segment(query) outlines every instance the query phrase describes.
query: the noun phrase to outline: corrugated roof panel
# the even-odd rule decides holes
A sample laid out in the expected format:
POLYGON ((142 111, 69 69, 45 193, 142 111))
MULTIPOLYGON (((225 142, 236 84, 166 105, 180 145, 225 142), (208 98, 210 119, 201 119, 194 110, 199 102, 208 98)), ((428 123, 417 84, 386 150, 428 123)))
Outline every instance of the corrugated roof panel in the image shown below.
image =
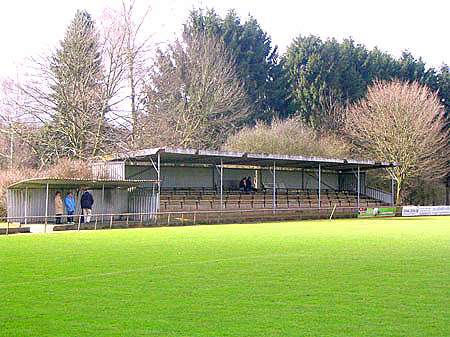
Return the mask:
POLYGON ((27 188, 41 188, 49 184, 49 186, 70 187, 102 188, 104 186, 105 188, 120 187, 132 187, 141 185, 145 183, 157 183, 157 180, 121 180, 101 179, 91 180, 93 179, 73 178, 57 178, 47 177, 45 178, 33 178, 20 181, 9 186, 8 189, 27 188))
POLYGON ((172 164, 200 164, 219 165, 222 160, 224 164, 241 165, 252 165, 264 167, 271 167, 275 161, 275 166, 290 168, 313 168, 321 164, 324 169, 328 168, 335 170, 350 170, 359 166, 363 169, 383 168, 386 167, 399 166, 398 163, 379 162, 367 160, 361 160, 299 156, 268 154, 261 154, 238 152, 207 150, 183 149, 179 148, 163 147, 136 151, 125 154, 120 154, 110 159, 112 161, 121 160, 136 161, 134 162, 156 160, 158 153, 161 159, 161 163, 172 164))

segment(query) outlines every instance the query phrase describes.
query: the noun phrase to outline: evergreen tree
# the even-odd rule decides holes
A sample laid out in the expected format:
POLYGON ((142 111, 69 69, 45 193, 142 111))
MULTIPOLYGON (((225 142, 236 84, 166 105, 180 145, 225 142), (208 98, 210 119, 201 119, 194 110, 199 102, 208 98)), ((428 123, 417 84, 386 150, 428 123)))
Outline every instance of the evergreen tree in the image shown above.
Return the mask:
POLYGON ((192 11, 184 29, 184 36, 192 36, 199 33, 205 33, 223 41, 228 52, 233 58, 237 68, 239 78, 243 83, 255 111, 246 122, 253 123, 258 119, 269 120, 275 116, 287 116, 289 112, 289 85, 283 68, 279 61, 277 47, 272 47, 269 35, 261 29, 256 19, 250 17, 243 23, 235 11, 231 10, 223 19, 213 9, 207 11, 197 10, 192 11))
POLYGON ((441 100, 441 104, 445 107, 446 113, 447 127, 450 127, 450 67, 444 63, 440 68, 439 72, 437 74, 437 89, 441 100))
POLYGON ((304 37, 300 36, 293 41, 284 56, 284 62, 288 78, 292 86, 292 98, 296 114, 300 115, 304 120, 317 127, 326 127, 337 124, 328 119, 337 117, 329 114, 330 106, 337 105, 346 106, 364 97, 367 91, 367 87, 376 80, 387 80, 398 79, 408 82, 416 81, 436 91, 444 102, 448 114, 450 110, 447 102, 449 94, 448 81, 448 73, 445 72, 445 68, 439 72, 432 68, 428 69, 422 59, 415 59, 411 53, 404 51, 400 59, 396 59, 376 48, 369 50, 363 45, 357 44, 351 39, 347 39, 340 43, 334 39, 322 40, 318 37, 313 35, 304 37))
POLYGON ((99 38, 95 28, 94 22, 88 12, 79 10, 68 27, 60 46, 51 59, 51 71, 54 83, 51 87, 51 96, 55 111, 52 119, 46 130, 47 136, 50 132, 59 156, 68 156, 82 158, 97 154, 101 146, 101 140, 104 127, 104 115, 106 108, 106 104, 103 98, 101 56, 99 45, 99 38))

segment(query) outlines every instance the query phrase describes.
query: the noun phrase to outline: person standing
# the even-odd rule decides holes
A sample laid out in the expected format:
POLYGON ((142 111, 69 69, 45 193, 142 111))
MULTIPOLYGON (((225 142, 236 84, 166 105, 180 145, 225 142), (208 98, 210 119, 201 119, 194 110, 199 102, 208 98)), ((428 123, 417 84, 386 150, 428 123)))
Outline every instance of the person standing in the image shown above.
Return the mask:
POLYGON ((68 192, 64 200, 65 208, 66 206, 67 217, 67 221, 69 224, 73 224, 74 223, 73 219, 73 215, 75 211, 76 205, 75 199, 72 193, 73 192, 68 192))
POLYGON ((94 200, 92 195, 89 191, 85 190, 84 191, 81 197, 81 203, 80 201, 82 212, 82 214, 84 219, 84 223, 90 223, 92 211, 92 207, 94 203, 94 200))
POLYGON ((61 192, 59 191, 57 191, 55 195, 54 205, 55 207, 55 215, 56 224, 61 224, 61 219, 64 212, 63 199, 62 201, 61 192))
POLYGON ((239 183, 239 188, 240 192, 245 192, 246 190, 246 179, 245 177, 241 179, 239 183))
POLYGON ((253 192, 252 179, 250 176, 246 179, 246 191, 249 193, 253 192))

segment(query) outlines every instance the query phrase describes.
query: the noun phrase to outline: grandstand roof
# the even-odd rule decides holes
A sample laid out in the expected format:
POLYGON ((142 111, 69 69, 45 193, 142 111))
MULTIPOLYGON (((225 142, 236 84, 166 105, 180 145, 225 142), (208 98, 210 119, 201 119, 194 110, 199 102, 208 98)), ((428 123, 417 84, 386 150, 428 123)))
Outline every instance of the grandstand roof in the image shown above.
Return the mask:
POLYGON ((8 189, 35 188, 39 188, 44 187, 48 184, 50 187, 55 186, 59 188, 71 188, 84 187, 92 189, 111 188, 118 188, 120 187, 125 188, 139 186, 144 183, 153 182, 158 182, 153 180, 120 180, 98 179, 94 180, 90 179, 66 178, 53 178, 33 178, 20 181, 9 186, 8 189))
POLYGON ((132 163, 141 162, 156 161, 159 153, 162 164, 185 165, 201 164, 204 165, 219 165, 222 159, 224 165, 235 165, 248 166, 271 167, 275 163, 276 167, 287 168, 315 168, 320 164, 323 169, 338 170, 342 171, 355 169, 359 166, 363 170, 392 167, 400 165, 396 163, 363 160, 343 159, 301 156, 295 156, 271 154, 258 154, 242 152, 235 152, 206 150, 186 149, 166 147, 139 150, 117 155, 108 159, 111 161, 124 161, 132 163))

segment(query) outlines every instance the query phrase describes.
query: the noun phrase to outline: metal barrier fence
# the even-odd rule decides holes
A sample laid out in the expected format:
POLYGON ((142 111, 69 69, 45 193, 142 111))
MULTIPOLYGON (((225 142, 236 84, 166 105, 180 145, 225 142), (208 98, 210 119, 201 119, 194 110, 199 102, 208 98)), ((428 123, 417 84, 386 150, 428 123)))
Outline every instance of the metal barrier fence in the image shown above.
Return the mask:
POLYGON ((6 226, 0 229, 0 234, 7 234, 25 232, 32 226, 41 226, 44 232, 50 231, 71 230, 85 230, 89 229, 93 230, 102 229, 147 227, 158 226, 174 226, 209 224, 240 223, 291 220, 319 219, 330 218, 331 215, 337 218, 345 218, 357 216, 358 207, 336 207, 274 209, 270 208, 264 209, 244 209, 222 210, 200 211, 174 211, 151 213, 128 213, 92 214, 90 223, 83 222, 83 215, 79 214, 69 216, 74 219, 74 224, 67 224, 68 215, 62 215, 61 218, 64 223, 59 224, 55 223, 55 215, 49 216, 32 216, 36 223, 29 223, 25 217, 16 217, 0 218, 0 222, 6 222, 6 226))
POLYGON ((373 199, 379 200, 385 203, 392 205, 393 203, 392 194, 375 188, 369 187, 367 186, 365 189, 365 195, 373 199))

